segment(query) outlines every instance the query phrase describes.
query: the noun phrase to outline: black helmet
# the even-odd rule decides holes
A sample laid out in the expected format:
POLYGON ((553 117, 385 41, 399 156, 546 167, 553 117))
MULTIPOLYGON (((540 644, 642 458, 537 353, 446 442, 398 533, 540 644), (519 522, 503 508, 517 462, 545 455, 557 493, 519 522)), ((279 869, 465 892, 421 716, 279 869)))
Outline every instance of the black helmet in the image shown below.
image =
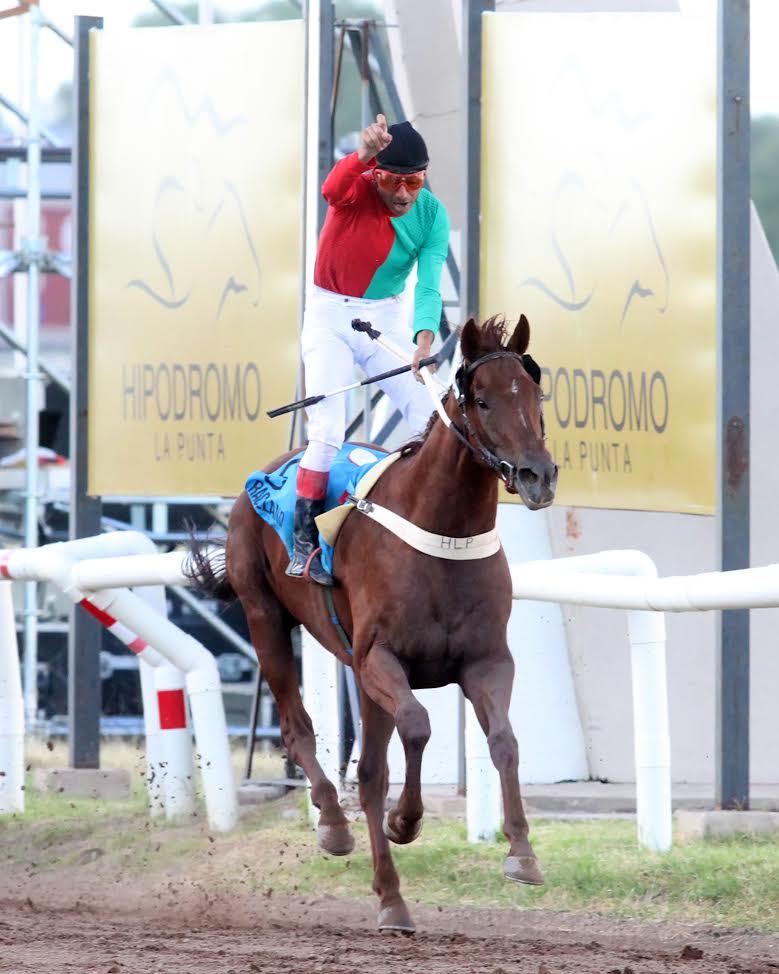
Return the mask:
POLYGON ((378 167, 394 173, 404 174, 416 172, 426 169, 429 162, 428 152, 423 138, 407 120, 390 126, 387 130, 392 137, 391 143, 377 155, 376 162, 378 167))

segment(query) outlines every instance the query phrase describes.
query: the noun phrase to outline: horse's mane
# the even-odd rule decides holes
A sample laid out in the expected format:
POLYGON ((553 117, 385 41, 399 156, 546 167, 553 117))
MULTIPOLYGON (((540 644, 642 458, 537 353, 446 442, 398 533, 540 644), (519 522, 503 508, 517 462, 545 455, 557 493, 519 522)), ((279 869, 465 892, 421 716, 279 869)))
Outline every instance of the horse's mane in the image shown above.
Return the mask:
MULTIPOLYGON (((509 337, 507 330, 504 315, 497 314, 484 321, 480 328, 480 339, 479 356, 499 350, 504 347, 509 337)), ((439 419, 438 412, 434 410, 424 431, 402 446, 399 450, 401 457, 414 455, 421 448, 435 424, 439 419)), ((450 391, 448 389, 442 401, 447 402, 450 391)))

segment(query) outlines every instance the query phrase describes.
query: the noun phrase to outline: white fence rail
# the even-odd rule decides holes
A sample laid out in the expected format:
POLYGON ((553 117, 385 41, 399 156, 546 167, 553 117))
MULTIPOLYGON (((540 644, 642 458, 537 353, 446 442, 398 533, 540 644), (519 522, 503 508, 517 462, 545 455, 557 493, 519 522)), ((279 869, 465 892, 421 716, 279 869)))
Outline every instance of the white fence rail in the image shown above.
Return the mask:
MULTIPOLYGON (((658 578, 655 565, 647 555, 639 551, 615 550, 584 556, 511 565, 514 598, 622 609, 627 610, 632 670, 638 840, 641 845, 660 852, 672 847, 670 740, 668 720, 664 611, 676 612, 779 607, 779 565, 725 572, 658 578)), ((499 825, 489 786, 481 803, 476 797, 469 809, 469 835, 476 839, 494 834, 499 825)), ((494 772, 484 772, 484 735, 470 734, 474 775, 496 777, 494 772)))
POLYGON ((24 811, 24 709, 14 611, 10 585, 0 582, 0 773, 0 813, 14 814, 24 811))
MULTIPOLYGON (((121 532, 31 549, 16 549, 0 552, 0 577, 7 580, 50 582, 96 618, 140 658, 152 815, 162 808, 170 820, 188 819, 195 810, 192 740, 187 721, 184 687, 188 694, 198 752, 209 826, 216 831, 227 831, 237 823, 237 797, 232 772, 220 678, 214 657, 199 643, 167 620, 162 584, 186 584, 181 568, 185 554, 157 555, 150 540, 138 532, 121 532), (131 592, 127 586, 152 586, 141 595, 131 592), (153 685, 144 669, 147 664, 153 668, 153 685), (162 795, 156 794, 161 781, 162 795)), ((3 671, 0 675, 0 713, 16 714, 19 697, 15 626, 12 612, 0 614, 3 671), (16 664, 17 678, 4 676, 12 671, 11 656, 16 664)), ((15 717, 0 726, 0 765, 16 768, 18 763, 18 721, 15 717)), ((20 782, 0 790, 0 812, 12 810, 24 801, 20 782)), ((10 597, 8 583, 0 583, 6 605, 10 597)))
MULTIPOLYGON (((665 613, 779 606, 779 565, 735 571, 659 578, 653 561, 641 551, 612 550, 585 556, 512 564, 513 598, 627 610, 632 672, 638 842, 655 852, 670 849, 672 841, 670 743, 667 696, 665 613)), ((147 537, 133 531, 33 549, 17 549, 0 553, 0 578, 52 582, 98 618, 155 670, 157 695, 181 690, 180 673, 189 695, 210 825, 216 830, 230 829, 238 817, 218 670, 212 656, 193 638, 181 632, 164 617, 160 586, 187 583, 182 572, 184 553, 151 554, 147 537), (151 586, 143 596, 132 593, 126 586, 151 586)), ((20 748, 22 708, 15 629, 8 587, 0 582, 0 762, 7 773, 0 781, 0 813, 23 808, 20 748)), ((497 775, 490 762, 485 738, 468 707, 466 715, 466 770, 468 835, 473 842, 492 839, 501 823, 497 775)), ((159 708, 147 708, 149 693, 143 692, 150 750, 154 751, 152 767, 168 764, 170 791, 165 796, 165 813, 175 819, 191 809, 191 774, 170 775, 170 762, 180 761, 189 733, 178 739, 165 738, 167 721, 159 722, 159 708)), ((328 670, 313 680, 329 684, 322 690, 329 698, 333 681, 328 670)), ((322 750, 338 754, 332 727, 322 750)), ((309 705, 317 709, 308 689, 309 705)))

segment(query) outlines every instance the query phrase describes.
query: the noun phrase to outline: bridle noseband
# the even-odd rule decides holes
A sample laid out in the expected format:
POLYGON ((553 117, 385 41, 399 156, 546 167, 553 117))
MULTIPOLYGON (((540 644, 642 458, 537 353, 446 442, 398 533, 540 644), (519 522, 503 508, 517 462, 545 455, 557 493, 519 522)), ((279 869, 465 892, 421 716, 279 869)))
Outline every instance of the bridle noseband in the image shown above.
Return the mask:
POLYGON ((523 355, 504 349, 485 354, 468 365, 462 364, 455 374, 455 381, 457 388, 457 403, 462 420, 462 429, 453 420, 450 427, 467 448, 497 474, 505 484, 508 492, 517 493, 516 482, 519 472, 516 465, 501 459, 482 443, 466 413, 465 406, 471 379, 477 368, 489 361, 500 358, 511 358, 517 360, 536 383, 540 383, 540 368, 529 354, 523 355))

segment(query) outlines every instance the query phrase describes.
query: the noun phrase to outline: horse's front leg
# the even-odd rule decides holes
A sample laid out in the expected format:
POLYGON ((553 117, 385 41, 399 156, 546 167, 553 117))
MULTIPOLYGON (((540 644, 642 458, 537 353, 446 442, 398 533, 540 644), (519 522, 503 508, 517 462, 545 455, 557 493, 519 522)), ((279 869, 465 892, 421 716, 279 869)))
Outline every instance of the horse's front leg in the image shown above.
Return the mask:
POLYGON ((405 673, 395 657, 385 648, 374 646, 361 660, 357 672, 361 690, 361 708, 363 723, 363 747, 358 769, 361 804, 367 819, 372 847, 374 874, 373 888, 380 900, 379 930, 413 933, 415 928, 400 892, 399 879, 392 860, 388 838, 410 841, 419 833, 422 811, 420 776, 422 751, 430 733, 427 711, 413 697, 405 673), (388 788, 387 745, 396 725, 407 755, 406 782, 398 805, 384 820, 384 806, 388 788))
POLYGON ((388 840, 382 827, 385 800, 388 788, 387 747, 394 728, 394 721, 388 713, 363 692, 361 696, 361 708, 363 739, 361 754, 358 766, 358 776, 361 806, 366 817, 370 837, 374 875, 372 887, 379 899, 378 929, 383 932, 396 931, 411 934, 416 929, 400 891, 399 878, 393 862, 388 840))
POLYGON ((413 695, 405 671, 390 650, 374 645, 360 667, 359 678, 364 691, 380 706, 393 717, 404 750, 406 763, 404 787, 396 805, 386 814, 383 831, 395 844, 408 844, 416 839, 421 830, 424 809, 421 792, 421 769, 423 753, 431 732, 429 716, 426 710, 413 695))
POLYGON ((504 863, 504 876, 514 881, 535 885, 543 884, 544 876, 529 840, 529 826, 523 809, 518 774, 518 745, 509 720, 509 708, 514 676, 514 662, 507 648, 504 653, 471 664, 463 670, 461 685, 464 693, 471 703, 482 728, 487 736, 492 761, 500 776, 504 815, 504 833, 510 844, 509 854, 504 863))

